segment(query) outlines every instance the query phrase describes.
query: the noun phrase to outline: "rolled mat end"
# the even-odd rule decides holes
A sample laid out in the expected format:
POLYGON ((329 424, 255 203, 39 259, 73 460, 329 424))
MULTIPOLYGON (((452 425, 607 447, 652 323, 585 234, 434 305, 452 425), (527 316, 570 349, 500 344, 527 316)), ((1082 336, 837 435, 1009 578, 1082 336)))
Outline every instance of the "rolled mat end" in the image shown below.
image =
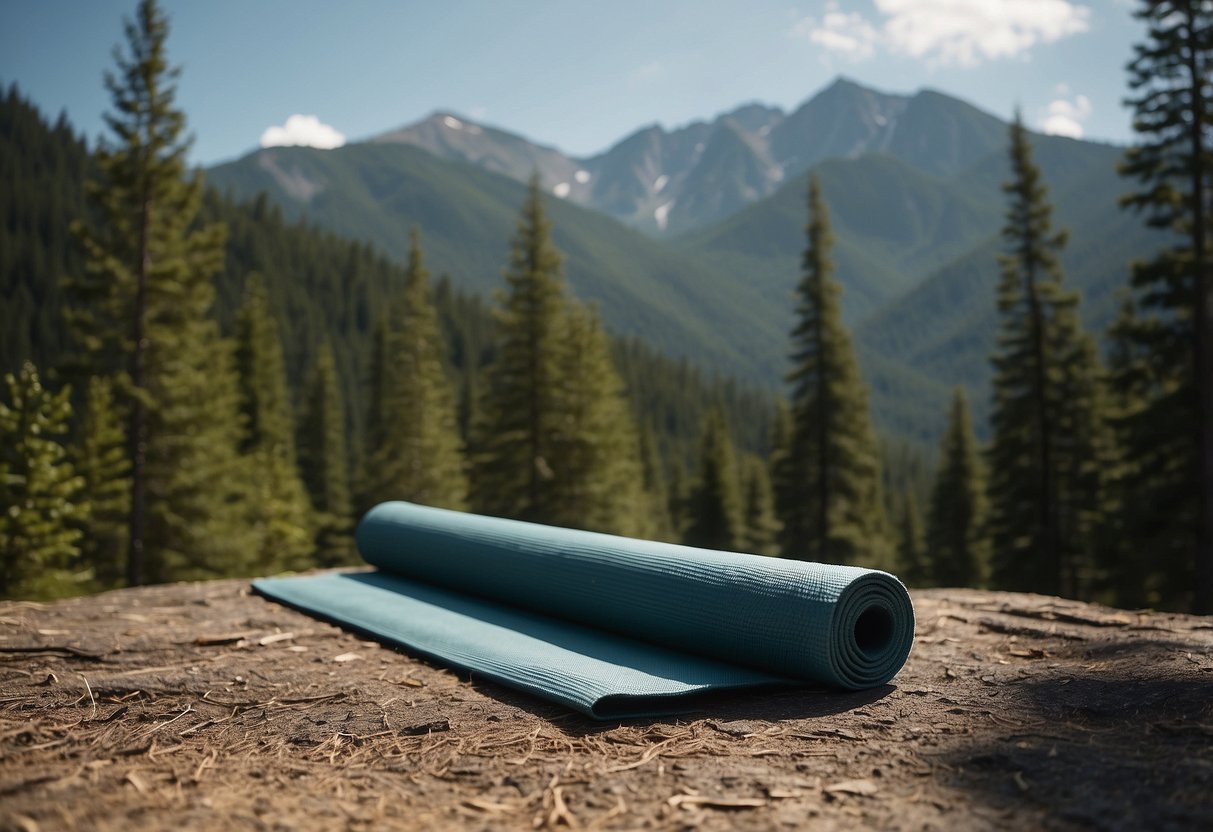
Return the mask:
POLYGON ((900 581, 888 573, 873 571, 865 574, 853 581, 840 595, 833 614, 830 659, 831 667, 840 686, 851 689, 869 688, 887 683, 899 672, 907 659, 914 640, 914 612, 908 592, 900 581))

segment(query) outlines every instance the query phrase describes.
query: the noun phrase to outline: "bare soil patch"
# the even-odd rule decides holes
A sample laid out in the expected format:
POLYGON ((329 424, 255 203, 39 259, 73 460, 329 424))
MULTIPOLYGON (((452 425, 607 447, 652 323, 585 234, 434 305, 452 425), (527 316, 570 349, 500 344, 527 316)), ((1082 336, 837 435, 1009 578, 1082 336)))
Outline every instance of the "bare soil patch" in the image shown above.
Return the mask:
POLYGON ((13 830, 508 828, 856 828, 1213 828, 1213 619, 1109 609, 1046 597, 958 590, 915 591, 919 635, 908 664, 890 686, 861 694, 808 689, 716 697, 688 717, 604 723, 397 652, 253 595, 242 580, 138 588, 51 604, 0 603, 0 827, 13 830))

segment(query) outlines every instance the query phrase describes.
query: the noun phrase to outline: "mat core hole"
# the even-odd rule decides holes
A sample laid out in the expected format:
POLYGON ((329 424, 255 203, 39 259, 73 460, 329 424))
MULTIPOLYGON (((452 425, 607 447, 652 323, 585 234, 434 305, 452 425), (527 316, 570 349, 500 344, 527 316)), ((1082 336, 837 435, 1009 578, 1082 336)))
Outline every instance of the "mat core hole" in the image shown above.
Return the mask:
POLYGON ((855 628, 855 642, 863 652, 871 654, 885 649, 893 638, 894 624, 892 616, 886 608, 874 605, 869 607, 862 612, 856 621, 855 628))

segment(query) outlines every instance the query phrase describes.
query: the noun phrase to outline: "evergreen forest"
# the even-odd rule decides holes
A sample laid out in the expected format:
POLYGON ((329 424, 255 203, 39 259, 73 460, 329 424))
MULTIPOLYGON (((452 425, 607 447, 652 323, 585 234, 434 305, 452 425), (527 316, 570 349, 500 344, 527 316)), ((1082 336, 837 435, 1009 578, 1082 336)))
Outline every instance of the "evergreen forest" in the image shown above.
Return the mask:
MULTIPOLYGON (((372 233, 330 227, 284 205, 269 185, 254 193, 216 187, 189 163, 190 127, 178 103, 168 15, 154 0, 139 1, 104 80, 111 102, 104 136, 89 142, 62 116, 52 122, 12 82, 0 95, 0 591, 0 598, 51 598, 157 582, 254 575, 357 564, 352 532, 360 515, 390 499, 689 545, 891 570, 910 586, 968 586, 1044 593, 1121 605, 1213 613, 1213 60, 1213 6, 1205 2, 1139 1, 1140 41, 1126 63, 1136 142, 1117 154, 1120 194, 1101 208, 1140 228, 1131 257, 1083 259, 1084 285, 1116 285, 1115 304, 1100 295, 1098 315, 1069 275, 1071 233, 1060 223, 1039 139, 1020 118, 981 139, 998 144, 1001 168, 997 242, 981 249, 991 302, 964 322, 991 321, 992 348, 981 351, 981 385, 924 384, 874 360, 845 305, 856 284, 838 279, 864 266, 849 224, 862 189, 836 200, 837 161, 823 160, 787 190, 667 245, 554 200, 537 167, 524 186, 482 175, 493 215, 474 258, 492 258, 498 281, 487 293, 427 215, 380 217, 372 233), (764 363, 745 334, 725 345, 723 307, 739 308, 731 326, 746 323, 744 270, 779 263, 794 287, 778 385, 752 371, 764 363), (772 212, 795 215, 799 264, 701 253, 772 212), (647 304, 636 269, 680 280, 699 263, 721 292, 701 303, 683 286, 647 304), (876 410, 909 388, 904 420, 876 410), (644 334, 659 305, 672 323, 655 339, 644 334), (588 292, 593 252, 604 253, 588 292), (637 325, 618 325, 625 306, 637 325)), ((960 244, 918 239, 879 253, 881 274, 900 258, 938 264, 960 244)))

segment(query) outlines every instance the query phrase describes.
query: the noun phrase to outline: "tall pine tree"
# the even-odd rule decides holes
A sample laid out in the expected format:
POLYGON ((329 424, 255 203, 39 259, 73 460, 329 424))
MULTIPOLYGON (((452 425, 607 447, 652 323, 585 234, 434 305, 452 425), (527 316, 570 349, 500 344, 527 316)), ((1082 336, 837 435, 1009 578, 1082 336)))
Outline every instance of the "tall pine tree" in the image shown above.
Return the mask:
POLYGON ((70 389, 66 387, 56 394, 44 389, 34 364, 26 362, 18 373, 4 376, 8 403, 0 401, 0 597, 46 597, 76 592, 83 583, 76 573, 81 532, 76 523, 87 516, 88 505, 80 494, 84 481, 76 474, 61 439, 66 434, 71 416, 70 389))
POLYGON ((388 329, 385 354, 375 357, 383 386, 380 403, 373 391, 371 407, 375 443, 367 460, 374 502, 397 499, 451 509, 465 509, 468 487, 463 448, 459 435, 454 392, 444 366, 445 344, 430 294, 428 275, 423 263, 418 231, 412 230, 406 284, 397 317, 398 327, 388 329))
POLYGON ((165 50, 169 29, 167 19, 154 0, 141 0, 134 20, 125 26, 128 54, 116 53, 117 72, 105 75, 114 108, 105 118, 112 136, 103 140, 96 154, 98 180, 89 184, 89 195, 99 219, 97 227, 78 229, 87 257, 86 271, 69 282, 72 306, 69 322, 86 364, 95 374, 115 376, 127 422, 130 493, 126 573, 128 583, 220 574, 239 569, 249 547, 234 491, 238 480, 236 393, 230 353, 210 315, 214 297, 211 278, 222 266, 224 230, 221 226, 195 227, 202 194, 200 175, 187 176, 188 142, 182 139, 185 117, 174 105, 177 70, 169 66, 165 50))
POLYGON ((1032 158, 1027 132, 1018 116, 1009 130, 1012 179, 1003 186, 1010 202, 1003 234, 1009 250, 1001 257, 1002 275, 997 296, 1002 323, 994 359, 993 437, 989 453, 991 475, 989 485, 993 584, 1000 588, 1077 596, 1082 569, 1093 539, 1087 518, 1099 510, 1099 485, 1086 475, 1098 467, 1095 434, 1100 433, 1097 395, 1099 370, 1092 341, 1080 328, 1077 293, 1065 290, 1059 256, 1066 242, 1066 233, 1053 231, 1048 191, 1032 158))
POLYGON ((550 240, 551 226, 544 213, 538 175, 532 178, 512 244, 503 304, 497 312, 498 344, 496 359, 487 369, 476 434, 476 453, 473 462, 473 504, 476 509, 491 514, 538 522, 550 522, 556 516, 560 485, 553 466, 560 427, 559 397, 562 380, 562 352, 566 339, 567 308, 560 256, 550 240))
POLYGON ((953 394, 946 430, 940 447, 940 461, 931 494, 927 526, 926 549, 929 560, 929 576, 935 585, 969 587, 977 587, 983 584, 989 555, 985 527, 987 513, 984 478, 964 387, 957 387, 953 394))
POLYGON ((1121 171, 1141 187, 1122 202, 1145 215, 1147 225, 1171 232, 1173 243, 1148 262, 1135 264, 1131 279, 1133 298, 1114 327, 1114 383, 1118 414, 1115 423, 1123 458, 1116 489, 1120 502, 1114 535, 1133 544, 1120 547, 1111 571, 1120 603, 1187 606, 1199 613, 1213 613, 1213 82, 1213 4, 1206 0, 1152 0, 1140 3, 1136 16, 1147 24, 1147 36, 1128 66, 1138 143, 1127 152, 1121 171))
POLYGON ((512 245, 505 298, 497 313, 498 337, 496 357, 485 373, 483 397, 479 406, 474 459, 474 507, 487 513, 539 522, 629 534, 643 533, 639 440, 598 316, 567 299, 558 254, 550 239, 551 227, 543 211, 542 195, 537 176, 532 178, 512 245))
POLYGON ((259 540, 255 558, 257 566, 269 570, 298 569, 308 566, 313 552, 310 506, 296 461, 293 419, 286 382, 282 345, 263 282, 258 274, 249 275, 243 305, 237 317, 237 364, 240 393, 240 410, 244 423, 244 437, 241 447, 248 465, 247 484, 251 487, 247 507, 259 540))
POLYGON ((783 513, 782 549, 786 556, 835 563, 883 563, 887 557, 880 489, 879 453, 870 422, 866 391, 839 308, 840 287, 833 277, 832 238, 827 209, 815 176, 810 180, 807 237, 797 311, 798 322, 793 332, 793 368, 787 377, 791 385, 792 428, 790 444, 778 475, 783 513))
POLYGON ((345 438, 345 415, 331 347, 325 342, 316 356, 304 393, 297 442, 300 471, 315 511, 315 559, 320 566, 336 566, 354 562, 352 535, 353 523, 345 438))
POLYGON ((734 448, 725 418, 720 408, 715 408, 708 414, 701 438, 699 458, 699 475, 692 488, 687 507, 687 526, 683 541, 688 545, 719 550, 740 551, 745 545, 745 522, 734 448))

